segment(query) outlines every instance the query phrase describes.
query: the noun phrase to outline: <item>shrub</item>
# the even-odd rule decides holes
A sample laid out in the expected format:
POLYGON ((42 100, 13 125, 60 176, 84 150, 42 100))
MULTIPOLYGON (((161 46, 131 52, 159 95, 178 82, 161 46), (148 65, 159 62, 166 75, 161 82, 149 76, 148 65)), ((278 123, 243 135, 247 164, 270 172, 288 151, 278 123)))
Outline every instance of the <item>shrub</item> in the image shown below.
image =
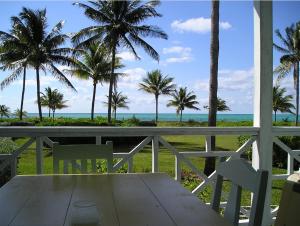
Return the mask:
MULTIPOLYGON (((9 154, 13 152, 13 150, 14 150, 18 147, 16 143, 10 138, 2 137, 0 137, 0 154, 9 154)), ((4 171, 0 171, 0 186, 1 186, 7 182, 10 179, 11 175, 11 170, 9 165, 2 170, 4 171)), ((5 160, 0 160, 0 166, 1 164, 1 163, 5 160)))
MULTIPOLYGON (((287 153, 274 143, 273 148, 273 166, 275 167, 282 168, 286 168, 287 166, 287 153)), ((294 150, 299 149, 300 147, 300 137, 283 136, 277 138, 280 140, 289 147, 294 150)), ((242 135, 238 137, 238 145, 241 146, 251 137, 242 135)), ((251 160, 252 156, 252 149, 251 147, 246 150, 245 155, 243 155, 243 157, 247 157, 248 160, 251 160)), ((298 169, 300 164, 299 163, 295 161, 294 164, 294 169, 298 169)))

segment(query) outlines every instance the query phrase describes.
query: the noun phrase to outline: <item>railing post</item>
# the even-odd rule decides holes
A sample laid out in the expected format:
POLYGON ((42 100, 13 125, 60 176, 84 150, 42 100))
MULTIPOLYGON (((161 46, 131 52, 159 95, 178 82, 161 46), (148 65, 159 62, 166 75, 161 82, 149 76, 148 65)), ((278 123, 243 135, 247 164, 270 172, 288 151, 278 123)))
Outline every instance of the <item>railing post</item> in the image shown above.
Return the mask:
POLYGON ((262 226, 272 225, 271 207, 270 206, 271 202, 272 180, 272 151, 273 153, 272 108, 273 82, 273 28, 272 1, 255 0, 253 1, 254 7, 254 93, 253 91, 254 113, 253 126, 258 127, 259 129, 258 139, 253 143, 252 160, 252 166, 257 169, 267 170, 269 173, 268 184, 265 201, 262 226))
POLYGON ((158 136, 153 136, 152 143, 152 173, 158 172, 158 161, 159 145, 159 141, 158 136))
POLYGON ((128 159, 128 173, 133 173, 133 157, 132 157, 128 159))
POLYGON ((287 166, 287 174, 289 174, 289 175, 294 173, 294 158, 289 154, 288 153, 287 166))
POLYGON ((42 137, 36 137, 36 168, 37 174, 42 174, 43 172, 43 142, 42 137))
POLYGON ((175 180, 179 182, 181 182, 181 166, 180 159, 176 154, 175 157, 175 180))
POLYGON ((102 143, 102 137, 100 136, 96 136, 96 145, 101 145, 102 143))
POLYGON ((206 152, 208 152, 212 151, 211 140, 211 136, 206 136, 205 146, 206 148, 206 152))
POLYGON ((12 178, 17 175, 17 157, 14 157, 11 155, 10 163, 11 177, 12 178))

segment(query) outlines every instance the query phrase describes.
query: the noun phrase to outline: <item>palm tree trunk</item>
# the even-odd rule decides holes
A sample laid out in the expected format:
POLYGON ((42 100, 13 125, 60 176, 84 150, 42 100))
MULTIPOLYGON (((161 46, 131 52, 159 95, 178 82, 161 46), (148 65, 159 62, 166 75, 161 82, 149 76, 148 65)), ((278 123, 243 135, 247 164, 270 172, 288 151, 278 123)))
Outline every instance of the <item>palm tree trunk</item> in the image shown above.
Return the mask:
POLYGON ((158 120, 158 95, 155 95, 156 111, 156 120, 155 120, 157 124, 158 120))
POLYGON ((274 111, 274 117, 276 123, 276 115, 277 111, 274 111))
POLYGON ((116 113, 117 109, 115 106, 114 111, 114 118, 116 121, 116 117, 117 111, 116 113))
POLYGON ((23 118, 23 106, 24 100, 25 90, 26 74, 26 66, 24 66, 23 79, 22 92, 21 101, 20 112, 20 116, 19 117, 21 121, 23 118))
POLYGON ((54 121, 55 109, 53 109, 52 114, 52 121, 54 121))
POLYGON ((182 122, 182 114, 183 110, 181 110, 180 113, 180 122, 182 122))
POLYGON ((36 67, 36 74, 37 90, 37 98, 38 108, 40 121, 42 121, 43 120, 42 115, 41 103, 40 96, 40 80, 39 69, 40 68, 36 67))
POLYGON ((299 62, 297 62, 296 64, 295 62, 294 69, 294 75, 296 79, 296 116, 295 125, 298 126, 299 109, 299 62))
POLYGON ((50 118, 51 114, 51 108, 49 107, 48 117, 50 118))
POLYGON ((108 123, 111 123, 111 115, 112 111, 111 113, 112 105, 112 94, 114 82, 114 75, 115 61, 116 47, 115 40, 113 45, 112 52, 111 72, 109 88, 108 105, 108 123))
POLYGON ((96 88, 97 83, 94 81, 93 86, 93 94, 92 101, 91 116, 91 120, 94 120, 94 108, 95 102, 96 88))
MULTIPOLYGON (((214 127, 216 126, 217 104, 218 77, 218 68, 219 46, 219 0, 212 0, 211 27, 211 34, 210 57, 210 82, 209 91, 210 89, 209 98, 209 105, 208 126, 214 127)), ((215 158, 206 158, 204 172, 206 175, 210 175, 215 169, 215 158)), ((211 138, 211 146, 212 150, 215 150, 215 138, 213 135, 211 138)))

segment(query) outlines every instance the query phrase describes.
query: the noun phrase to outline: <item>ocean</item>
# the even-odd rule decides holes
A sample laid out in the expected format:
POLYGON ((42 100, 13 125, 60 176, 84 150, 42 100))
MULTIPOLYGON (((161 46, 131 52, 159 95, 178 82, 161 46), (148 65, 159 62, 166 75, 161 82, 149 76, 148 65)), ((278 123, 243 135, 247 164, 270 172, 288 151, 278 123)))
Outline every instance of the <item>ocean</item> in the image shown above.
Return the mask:
MULTIPOLYGON (((217 114, 217 121, 231 121, 235 122, 244 121, 253 121, 253 114, 217 114)), ((155 113, 117 113, 117 119, 128 119, 133 117, 133 116, 143 121, 148 121, 155 120, 155 113)), ((187 121, 192 120, 199 121, 208 121, 208 114, 190 114, 188 113, 183 115, 182 121, 187 121)), ((55 116, 57 118, 61 117, 74 118, 90 118, 90 113, 56 113, 55 116)), ((159 113, 159 121, 179 121, 179 116, 174 113, 159 113)), ((277 114, 277 121, 295 121, 295 116, 291 114, 277 114)), ((105 117, 108 115, 105 113, 95 113, 95 117, 100 116, 105 117)), ((38 113, 28 113, 28 117, 38 117, 38 113)), ((47 113, 43 113, 44 118, 48 116, 47 113)), ((273 119, 274 121, 274 114, 273 119)))

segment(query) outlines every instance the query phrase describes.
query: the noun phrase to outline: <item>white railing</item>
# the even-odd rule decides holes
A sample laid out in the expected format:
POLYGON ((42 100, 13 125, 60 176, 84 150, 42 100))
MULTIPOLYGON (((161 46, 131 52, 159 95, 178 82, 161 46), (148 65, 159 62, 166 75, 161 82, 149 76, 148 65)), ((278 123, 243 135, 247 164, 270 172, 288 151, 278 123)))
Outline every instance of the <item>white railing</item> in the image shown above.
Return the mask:
MULTIPOLYGON (((10 165, 13 177, 16 173, 17 159, 20 154, 28 149, 31 144, 36 143, 36 164, 37 174, 43 174, 43 142, 52 148, 52 142, 48 137, 96 137, 96 144, 101 144, 101 137, 145 137, 142 141, 127 153, 114 153, 114 158, 120 159, 114 166, 114 172, 127 163, 128 167, 128 173, 133 172, 133 156, 143 149, 147 145, 151 144, 152 148, 152 172, 159 172, 158 162, 160 146, 167 149, 175 156, 175 180, 181 181, 181 175, 182 163, 187 166, 198 176, 203 180, 192 192, 197 193, 201 191, 208 185, 214 183, 215 176, 215 172, 207 177, 190 159, 190 157, 202 157, 200 158, 213 157, 219 158, 223 161, 238 157, 251 147, 256 140, 259 132, 259 128, 253 127, 179 127, 171 128, 165 127, 161 128, 157 127, 131 127, 127 128, 121 127, 0 127, 0 137, 28 137, 30 138, 24 145, 8 155, 0 155, 1 164, 0 165, 0 171, 4 168, 10 165), (180 151, 174 146, 169 143, 164 137, 168 135, 201 135, 206 137, 206 151, 180 151), (217 136, 219 135, 248 135, 249 139, 240 147, 236 150, 226 151, 211 150, 210 140, 210 136, 217 136)), ((300 150, 293 150, 279 140, 277 136, 300 136, 300 128, 294 127, 273 127, 273 135, 275 144, 288 153, 287 174, 272 175, 272 180, 285 179, 294 172, 293 163, 295 160, 300 162, 300 150)), ((241 211, 245 216, 249 216, 249 210, 242 208, 241 211)), ((276 216, 278 207, 272 210, 272 215, 276 216)))

